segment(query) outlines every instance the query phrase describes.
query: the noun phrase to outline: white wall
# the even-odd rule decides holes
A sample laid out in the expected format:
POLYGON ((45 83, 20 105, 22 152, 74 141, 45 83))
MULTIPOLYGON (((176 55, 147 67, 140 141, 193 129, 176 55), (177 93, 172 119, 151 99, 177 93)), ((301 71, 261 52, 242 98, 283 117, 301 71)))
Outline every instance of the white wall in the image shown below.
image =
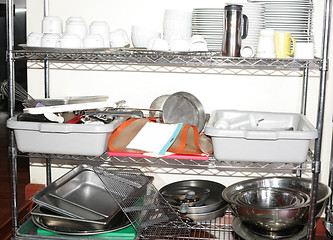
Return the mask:
MULTIPOLYGON (((207 113, 215 109, 230 109, 260 111, 293 112, 299 112, 300 107, 302 79, 298 77, 272 77, 264 76, 203 74, 126 72, 114 71, 103 72, 99 71, 81 71, 51 70, 50 81, 51 91, 51 97, 58 97, 78 95, 95 95, 99 94, 106 95, 115 100, 126 100, 128 106, 148 108, 153 100, 160 95, 173 93, 179 91, 187 91, 195 95, 203 104, 207 113)), ((124 28, 129 34, 131 25, 147 25, 154 26, 162 31, 163 11, 168 8, 189 9, 197 7, 224 7, 223 1, 214 0, 206 1, 192 0, 178 1, 174 0, 164 1, 143 0, 139 1, 131 0, 116 1, 112 0, 97 0, 93 1, 85 0, 50 0, 49 15, 60 16, 64 22, 69 16, 83 16, 88 24, 94 20, 106 20, 112 28, 124 28)), ((331 145, 332 95, 331 77, 327 83, 327 102, 326 106, 324 132, 323 138, 324 142, 322 154, 322 168, 321 181, 327 184, 331 145)), ((27 33, 41 31, 41 21, 43 17, 43 0, 27 0, 28 18, 27 33)), ((29 93, 36 98, 43 97, 43 71, 34 69, 28 71, 29 93)), ((310 86, 308 106, 308 117, 315 126, 317 104, 318 85, 319 77, 311 77, 309 82, 310 86)), ((323 1, 315 0, 314 26, 316 45, 316 55, 320 57, 320 49, 323 1)), ((34 166, 31 170, 31 182, 44 183, 44 170, 34 166)), ((159 174, 157 177, 162 185, 170 181, 170 176, 165 174, 159 174)), ((64 172, 60 170, 54 172, 54 179, 64 172)), ((171 177, 173 182, 179 178, 186 178, 186 175, 171 177)), ((232 179, 236 181, 240 179, 232 179)))

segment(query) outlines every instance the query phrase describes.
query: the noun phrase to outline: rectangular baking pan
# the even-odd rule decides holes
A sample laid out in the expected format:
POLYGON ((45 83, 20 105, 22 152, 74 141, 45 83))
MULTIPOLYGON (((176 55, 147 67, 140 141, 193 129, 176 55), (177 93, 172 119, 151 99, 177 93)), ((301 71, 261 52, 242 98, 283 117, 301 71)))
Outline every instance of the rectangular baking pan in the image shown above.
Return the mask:
POLYGON ((146 187, 149 182, 148 178, 144 176, 138 176, 134 174, 130 175, 131 169, 126 168, 127 172, 121 168, 113 169, 113 174, 100 168, 96 168, 88 165, 80 165, 52 183, 37 193, 33 197, 33 201, 41 206, 64 216, 81 219, 85 219, 97 221, 110 222, 117 214, 121 210, 120 205, 127 205, 125 201, 132 201, 131 205, 136 203, 145 193, 146 187), (109 180, 106 183, 105 179, 109 180), (112 189, 112 194, 110 193, 112 189))
MULTIPOLYGON (((45 208, 39 206, 34 209, 31 211, 31 215, 40 217, 41 221, 47 226, 49 226, 55 228, 64 229, 68 228, 71 229, 75 229, 79 231, 88 230, 92 231, 93 230, 104 230, 108 228, 108 226, 112 224, 108 219, 96 221, 92 220, 85 219, 73 218, 65 216, 60 215, 45 208)), ((115 222, 119 219, 113 218, 115 219, 111 222, 115 222)))

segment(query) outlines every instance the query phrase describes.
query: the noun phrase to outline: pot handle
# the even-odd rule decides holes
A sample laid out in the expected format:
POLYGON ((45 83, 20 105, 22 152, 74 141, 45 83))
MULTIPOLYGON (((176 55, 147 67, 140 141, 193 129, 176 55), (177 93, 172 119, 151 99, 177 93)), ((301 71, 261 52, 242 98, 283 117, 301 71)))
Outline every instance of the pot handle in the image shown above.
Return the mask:
POLYGON ((243 36, 242 34, 241 39, 245 39, 247 37, 248 33, 249 21, 247 16, 243 14, 244 23, 243 24, 243 36))

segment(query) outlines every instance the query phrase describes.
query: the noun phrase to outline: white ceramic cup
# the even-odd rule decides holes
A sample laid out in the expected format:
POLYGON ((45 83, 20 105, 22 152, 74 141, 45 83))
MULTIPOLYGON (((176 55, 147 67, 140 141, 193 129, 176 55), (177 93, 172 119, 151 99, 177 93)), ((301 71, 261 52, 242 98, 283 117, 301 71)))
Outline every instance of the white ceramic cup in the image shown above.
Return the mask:
POLYGON ((42 21, 42 32, 45 33, 54 33, 61 34, 63 31, 62 20, 57 16, 45 16, 42 21))
POLYGON ((301 59, 313 59, 314 57, 314 43, 312 42, 296 42, 295 45, 295 49, 294 58, 301 59))
POLYGON ((191 37, 190 44, 190 51, 208 51, 208 46, 206 41, 203 36, 199 35, 194 35, 191 37))
POLYGON ((27 46, 32 47, 41 47, 41 38, 43 37, 43 33, 32 32, 28 35, 27 40, 27 46))
POLYGON ((60 38, 60 34, 54 33, 45 33, 41 39, 41 47, 51 48, 55 48, 58 47, 58 42, 60 38))
POLYGON ((262 29, 261 28, 260 33, 258 40, 258 43, 256 55, 257 57, 266 58, 274 58, 276 57, 275 46, 275 41, 274 30, 272 29, 262 29))
POLYGON ((109 24, 105 21, 94 21, 90 24, 89 29, 89 33, 92 34, 97 34, 101 35, 104 41, 104 47, 110 47, 110 31, 109 24))
POLYGON ((67 34, 63 34, 63 36, 59 39, 58 44, 60 48, 67 48, 78 49, 82 48, 82 39, 76 34, 71 34, 65 33, 67 34))
POLYGON ((66 24, 74 22, 81 22, 85 23, 85 22, 84 18, 75 16, 71 16, 73 17, 69 17, 66 21, 66 24))
POLYGON ((104 40, 101 35, 97 34, 87 34, 83 40, 83 48, 103 48, 104 46, 104 40))
POLYGON ((163 38, 167 40, 171 45, 171 38, 174 36, 179 36, 183 39, 185 40, 189 40, 191 38, 192 34, 192 12, 188 11, 181 10, 175 9, 167 9, 164 14, 163 25, 163 38))
POLYGON ((189 51, 195 51, 197 52, 208 51, 208 47, 207 42, 195 42, 190 44, 190 48, 189 51))
POLYGON ((131 29, 131 38, 133 46, 137 48, 148 48, 149 42, 151 39, 160 38, 161 38, 161 33, 156 30, 156 29, 144 26, 132 26, 131 29))
POLYGON ((83 40, 87 33, 87 28, 86 24, 82 21, 68 21, 70 22, 66 23, 66 33, 71 34, 77 34, 83 40))
POLYGON ((191 44, 201 42, 206 42, 206 41, 202 35, 193 35, 191 38, 191 44))
POLYGON ((254 57, 256 53, 256 51, 254 47, 250 45, 244 45, 246 46, 242 46, 240 53, 242 57, 254 57))
POLYGON ((129 45, 130 43, 130 41, 128 35, 126 31, 122 29, 118 29, 111 31, 110 36, 110 46, 113 47, 124 47, 129 45))
POLYGON ((190 40, 180 39, 173 39, 170 44, 170 51, 181 52, 189 51, 190 49, 190 44, 191 46, 190 40))
POLYGON ((148 48, 149 50, 160 51, 169 51, 169 45, 167 41, 161 38, 154 38, 149 41, 148 48))

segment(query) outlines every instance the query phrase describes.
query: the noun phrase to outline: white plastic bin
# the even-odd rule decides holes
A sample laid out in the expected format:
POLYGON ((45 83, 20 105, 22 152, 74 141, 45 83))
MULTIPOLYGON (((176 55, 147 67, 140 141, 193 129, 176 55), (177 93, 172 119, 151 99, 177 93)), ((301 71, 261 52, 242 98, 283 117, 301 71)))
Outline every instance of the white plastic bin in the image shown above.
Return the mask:
POLYGON ((118 118, 109 124, 103 124, 99 125, 91 124, 81 124, 51 123, 39 122, 17 121, 16 116, 7 120, 7 127, 14 130, 18 150, 22 152, 44 153, 57 154, 85 155, 90 156, 98 156, 104 153, 107 149, 107 142, 110 135, 119 125, 126 120, 123 118, 118 118))
POLYGON ((311 140, 315 139, 318 135, 317 131, 306 118, 304 115, 291 113, 252 112, 248 111, 216 110, 212 113, 205 130, 205 134, 212 137, 214 155, 217 160, 224 161, 242 161, 265 162, 303 163, 306 159, 311 140))

